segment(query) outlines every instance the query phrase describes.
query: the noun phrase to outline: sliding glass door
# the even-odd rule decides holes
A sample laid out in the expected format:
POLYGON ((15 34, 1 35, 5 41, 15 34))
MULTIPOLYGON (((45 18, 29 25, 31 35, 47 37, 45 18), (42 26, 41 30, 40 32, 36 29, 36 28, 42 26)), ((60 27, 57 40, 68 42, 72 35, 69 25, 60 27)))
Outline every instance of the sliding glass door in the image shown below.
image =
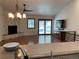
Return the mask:
POLYGON ((51 34, 52 32, 52 27, 51 24, 52 26, 52 21, 50 20, 39 20, 39 34, 51 34))
POLYGON ((52 29, 52 20, 47 19, 49 20, 46 19, 42 20, 44 19, 40 19, 39 22, 38 30, 39 38, 39 42, 40 44, 51 43, 51 39, 52 29))
POLYGON ((47 21, 49 20, 45 21, 46 25, 45 23, 45 34, 51 34, 52 33, 51 28, 52 28, 51 25, 51 21, 47 21))
POLYGON ((44 26, 45 28, 44 24, 45 24, 44 20, 40 20, 39 23, 39 34, 44 34, 45 33, 45 29, 44 26))

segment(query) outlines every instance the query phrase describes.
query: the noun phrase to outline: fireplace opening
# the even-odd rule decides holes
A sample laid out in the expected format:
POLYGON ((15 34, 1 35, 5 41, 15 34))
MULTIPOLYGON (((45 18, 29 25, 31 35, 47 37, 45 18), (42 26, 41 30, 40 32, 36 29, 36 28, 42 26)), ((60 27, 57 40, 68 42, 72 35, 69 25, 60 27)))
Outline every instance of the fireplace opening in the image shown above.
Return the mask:
POLYGON ((17 34, 17 25, 9 25, 8 28, 8 35, 15 34, 17 34))

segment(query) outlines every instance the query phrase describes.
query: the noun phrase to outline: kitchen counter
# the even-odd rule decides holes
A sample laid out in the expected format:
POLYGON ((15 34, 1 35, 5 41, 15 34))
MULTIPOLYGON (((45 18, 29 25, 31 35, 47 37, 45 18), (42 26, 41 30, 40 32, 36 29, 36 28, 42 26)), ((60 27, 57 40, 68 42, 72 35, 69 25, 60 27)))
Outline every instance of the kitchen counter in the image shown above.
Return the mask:
POLYGON ((27 53, 27 55, 31 58, 39 57, 50 56, 55 56, 62 55, 75 54, 79 53, 79 42, 62 42, 64 43, 59 43, 45 44, 39 44, 25 45, 21 45, 21 48, 25 49, 27 53))
POLYGON ((5 51, 3 47, 0 47, 0 59, 15 59, 15 52, 9 52, 5 51))
MULTIPOLYGON (((63 55, 75 54, 78 54, 77 56, 75 55, 77 57, 78 57, 78 58, 75 58, 73 59, 79 59, 79 56, 78 52, 79 54, 79 42, 62 42, 64 43, 59 43, 45 44, 37 44, 23 45, 19 46, 26 51, 28 56, 31 58, 43 57, 47 57, 52 56, 53 57, 54 56, 59 56, 60 54, 60 56, 63 55)), ((0 47, 0 59, 15 59, 15 52, 7 52, 2 48, 4 47, 0 47)), ((70 59, 70 57, 66 58, 68 59, 70 59)), ((57 59, 57 58, 57 57, 54 58, 57 59)), ((62 58, 62 59, 63 59, 66 57, 62 58)), ((59 57, 58 57, 58 59, 59 59, 59 57)), ((60 58, 60 59, 61 59, 61 58, 60 58)))

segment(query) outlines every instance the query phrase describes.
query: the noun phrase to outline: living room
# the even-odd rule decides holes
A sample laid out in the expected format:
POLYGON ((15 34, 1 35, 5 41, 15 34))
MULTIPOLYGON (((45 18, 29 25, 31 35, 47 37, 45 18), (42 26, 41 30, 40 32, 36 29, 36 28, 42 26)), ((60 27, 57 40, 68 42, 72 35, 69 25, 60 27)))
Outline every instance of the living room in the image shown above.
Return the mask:
POLYGON ((23 0, 4 0, 6 1, 1 0, 0 3, 0 44, 2 47, 5 43, 14 42, 18 42, 22 45, 33 44, 50 44, 54 42, 58 43, 62 42, 66 43, 67 41, 70 42, 75 41, 79 41, 78 36, 79 38, 79 31, 78 29, 79 25, 78 21, 79 17, 78 14, 79 16, 79 0, 59 0, 61 1, 55 0, 45 0, 47 1, 43 0, 42 1, 38 0, 28 0, 30 1, 25 0, 21 1, 23 0), (70 40, 69 40, 72 35, 69 35, 67 38, 67 40, 63 40, 64 38, 64 34, 62 33, 61 34, 61 37, 59 37, 57 36, 58 34, 60 36, 59 32, 62 32, 67 33, 67 32, 72 34, 73 33, 74 33, 72 38, 74 39, 70 40), (16 14, 19 9, 21 14, 25 13, 27 15, 26 18, 18 18, 17 19, 16 14), (11 13, 11 11, 13 15, 14 14, 13 18, 9 18, 8 13, 11 13), (63 25, 62 26, 56 25, 58 24, 57 21, 61 23, 63 22, 63 25), (56 36, 58 38, 52 39, 55 35, 56 35, 56 36), (13 28, 14 26, 14 30, 13 32, 13 28), (61 28, 58 27, 63 27, 61 28), (27 11, 24 11, 25 10, 27 11), (61 39, 62 38, 62 41, 61 39))

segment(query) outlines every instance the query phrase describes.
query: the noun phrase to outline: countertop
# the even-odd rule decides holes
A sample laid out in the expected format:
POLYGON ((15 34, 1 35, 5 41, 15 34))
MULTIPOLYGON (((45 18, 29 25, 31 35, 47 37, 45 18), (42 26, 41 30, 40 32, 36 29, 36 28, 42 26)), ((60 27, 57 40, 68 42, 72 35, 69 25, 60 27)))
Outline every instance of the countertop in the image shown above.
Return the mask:
POLYGON ((15 52, 9 52, 5 51, 3 47, 0 47, 0 59, 15 59, 15 52))
POLYGON ((26 50, 28 56, 31 57, 38 57, 47 56, 51 56, 52 55, 53 56, 67 54, 72 54, 79 53, 79 42, 62 42, 64 43, 59 43, 45 44, 39 44, 25 45, 21 45, 21 49, 22 47, 25 51, 26 50))
MULTIPOLYGON (((58 43, 46 44, 33 44, 27 45, 23 45, 19 46, 23 49, 26 50, 28 56, 32 58, 33 57, 38 57, 49 56, 53 56, 67 54, 72 54, 79 53, 79 42, 65 42, 61 43, 62 42, 58 43)), ((0 59, 15 59, 15 52, 7 52, 2 48, 4 47, 0 47, 0 59)))

